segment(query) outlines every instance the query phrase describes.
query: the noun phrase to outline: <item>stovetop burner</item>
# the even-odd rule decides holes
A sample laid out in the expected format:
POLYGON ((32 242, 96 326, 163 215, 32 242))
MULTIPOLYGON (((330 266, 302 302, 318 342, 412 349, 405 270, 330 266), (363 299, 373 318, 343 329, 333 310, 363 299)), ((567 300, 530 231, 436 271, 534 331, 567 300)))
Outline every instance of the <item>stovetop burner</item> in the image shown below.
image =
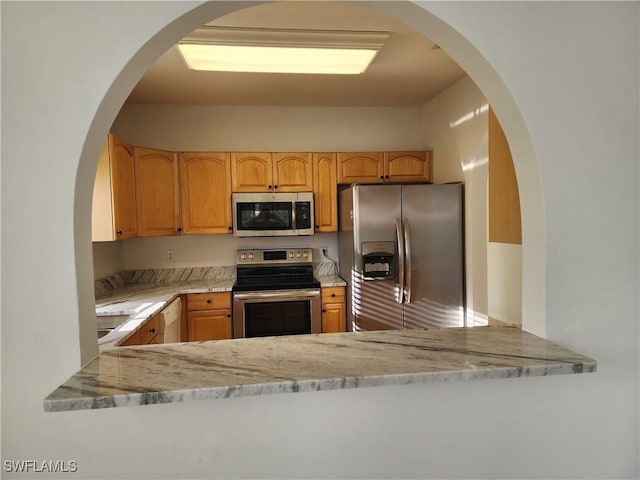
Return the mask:
POLYGON ((259 250, 238 250, 237 257, 237 278, 232 291, 247 291, 320 288, 320 282, 313 276, 313 262, 312 249, 307 248, 299 249, 259 250))

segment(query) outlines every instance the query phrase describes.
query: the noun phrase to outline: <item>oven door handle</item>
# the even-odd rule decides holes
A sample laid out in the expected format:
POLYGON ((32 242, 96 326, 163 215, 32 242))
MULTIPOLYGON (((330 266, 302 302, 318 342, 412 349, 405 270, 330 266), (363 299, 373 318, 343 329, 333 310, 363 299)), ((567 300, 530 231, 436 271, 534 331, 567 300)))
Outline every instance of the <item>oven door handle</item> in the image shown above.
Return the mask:
POLYGON ((239 300, 244 301, 249 300, 272 299, 287 299, 308 298, 320 296, 320 289, 305 290, 280 290, 256 292, 244 292, 240 293, 238 292, 233 294, 234 300, 239 300))

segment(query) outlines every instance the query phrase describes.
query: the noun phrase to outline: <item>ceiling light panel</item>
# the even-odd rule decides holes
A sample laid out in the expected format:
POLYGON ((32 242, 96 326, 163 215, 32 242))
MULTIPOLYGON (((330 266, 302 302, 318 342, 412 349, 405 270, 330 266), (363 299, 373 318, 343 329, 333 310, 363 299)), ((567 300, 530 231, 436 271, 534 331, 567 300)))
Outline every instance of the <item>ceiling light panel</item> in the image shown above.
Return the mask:
POLYGON ((311 30, 256 29, 206 26, 196 30, 179 42, 178 49, 188 67, 197 70, 241 72, 340 74, 356 74, 363 73, 372 61, 389 36, 389 32, 318 31, 311 30))

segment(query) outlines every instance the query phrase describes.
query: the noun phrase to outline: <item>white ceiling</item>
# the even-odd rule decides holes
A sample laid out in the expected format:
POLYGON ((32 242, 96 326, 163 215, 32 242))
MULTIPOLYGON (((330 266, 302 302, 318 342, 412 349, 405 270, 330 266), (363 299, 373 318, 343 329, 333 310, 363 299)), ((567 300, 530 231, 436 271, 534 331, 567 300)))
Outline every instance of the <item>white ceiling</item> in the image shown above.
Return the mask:
POLYGON ((186 67, 174 45, 153 64, 129 96, 127 103, 174 104, 258 105, 313 106, 421 106, 464 75, 464 71, 429 39, 395 20, 363 7, 332 2, 299 2, 285 1, 251 7, 217 19, 207 24, 220 26, 310 29, 388 31, 392 34, 367 71, 360 75, 261 74, 193 71, 186 67))

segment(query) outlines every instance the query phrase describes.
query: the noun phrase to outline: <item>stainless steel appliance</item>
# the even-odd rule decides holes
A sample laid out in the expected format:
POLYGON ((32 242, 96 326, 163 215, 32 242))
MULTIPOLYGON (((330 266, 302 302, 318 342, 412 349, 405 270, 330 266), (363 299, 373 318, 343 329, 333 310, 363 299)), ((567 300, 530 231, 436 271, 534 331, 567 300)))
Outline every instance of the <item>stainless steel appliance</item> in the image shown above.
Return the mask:
POLYGON ((314 235, 314 219, 313 192, 280 193, 232 193, 233 215, 233 230, 235 237, 314 235))
POLYGON ((440 185, 354 185, 340 193, 340 225, 339 234, 340 274, 348 283, 347 307, 348 323, 353 331, 434 327, 456 327, 465 325, 463 191, 461 183, 440 185))
POLYGON ((321 305, 320 284, 313 274, 313 251, 309 248, 298 249, 246 250, 237 250, 237 277, 233 289, 234 338, 244 338, 279 335, 321 333, 321 305))

